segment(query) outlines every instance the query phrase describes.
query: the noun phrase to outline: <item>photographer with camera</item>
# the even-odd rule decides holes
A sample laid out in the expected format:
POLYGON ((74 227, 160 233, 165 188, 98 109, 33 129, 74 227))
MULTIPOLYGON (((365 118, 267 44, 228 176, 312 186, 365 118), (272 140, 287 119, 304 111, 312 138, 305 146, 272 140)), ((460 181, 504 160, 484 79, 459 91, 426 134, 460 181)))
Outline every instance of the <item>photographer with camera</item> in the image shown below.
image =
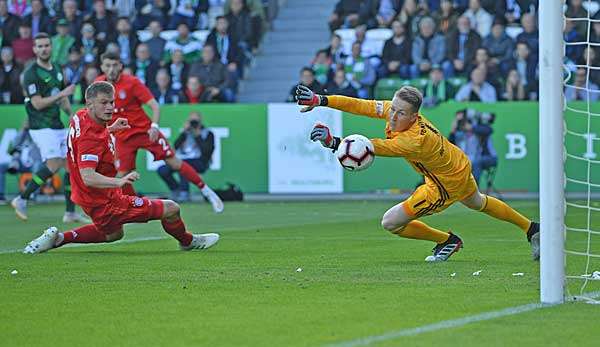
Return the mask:
POLYGON ((492 142, 491 135, 493 132, 492 125, 495 119, 495 113, 480 112, 470 109, 465 109, 457 112, 455 120, 453 121, 451 133, 448 138, 450 142, 458 146, 468 157, 472 165, 472 172, 475 179, 479 184, 479 179, 483 171, 497 166, 497 155, 492 142))
MULTIPOLYGON (((209 167, 214 149, 214 134, 209 130, 203 126, 201 114, 195 111, 190 113, 189 117, 185 123, 183 131, 176 140, 174 144, 176 151, 176 156, 189 164, 200 174, 204 173, 209 167)), ((167 165, 163 165, 158 169, 158 173, 168 186, 171 192, 172 200, 179 201, 190 201, 189 183, 181 174, 179 184, 173 176, 173 170, 167 165)))

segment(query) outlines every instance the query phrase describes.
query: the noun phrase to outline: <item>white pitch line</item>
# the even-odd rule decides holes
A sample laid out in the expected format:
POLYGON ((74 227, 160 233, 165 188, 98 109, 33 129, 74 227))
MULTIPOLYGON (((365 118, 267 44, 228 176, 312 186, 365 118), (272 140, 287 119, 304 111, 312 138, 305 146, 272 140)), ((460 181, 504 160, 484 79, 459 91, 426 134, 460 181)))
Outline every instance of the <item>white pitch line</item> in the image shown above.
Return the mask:
MULTIPOLYGON (((391 332, 380 335, 375 335, 326 345, 326 347, 347 347, 368 346, 375 343, 383 342, 397 339, 402 337, 419 335, 425 333, 446 329, 458 327, 477 322, 491 320, 503 317, 515 315, 543 308, 551 307, 556 305, 537 303, 531 303, 523 305, 507 308, 495 311, 486 312, 479 314, 456 319, 442 321, 435 323, 413 328, 405 329, 391 332)), ((585 294, 585 298, 594 299, 600 296, 600 291, 585 294)))

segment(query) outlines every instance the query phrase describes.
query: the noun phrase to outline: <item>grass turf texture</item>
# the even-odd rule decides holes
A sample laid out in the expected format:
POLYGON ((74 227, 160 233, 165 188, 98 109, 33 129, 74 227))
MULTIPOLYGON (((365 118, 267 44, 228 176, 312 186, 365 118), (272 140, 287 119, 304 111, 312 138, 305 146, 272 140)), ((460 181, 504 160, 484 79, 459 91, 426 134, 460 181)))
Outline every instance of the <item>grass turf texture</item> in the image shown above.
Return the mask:
MULTIPOLYGON (((391 202, 335 202, 331 203, 249 203, 227 204, 225 214, 214 216, 206 205, 183 205, 183 215, 189 229, 196 232, 219 232, 223 238, 216 247, 207 251, 178 252, 176 242, 164 235, 158 222, 127 226, 125 239, 133 242, 65 248, 34 256, 6 252, 19 248, 62 216, 62 205, 30 206, 30 221, 25 223, 16 220, 10 207, 0 207, 0 219, 3 224, 0 240, 0 346, 105 346, 109 345, 138 346, 318 346, 401 330, 539 301, 538 264, 530 261, 529 246, 522 231, 509 224, 496 221, 456 205, 440 215, 423 219, 433 226, 453 230, 463 238, 466 247, 445 263, 431 264, 423 262, 433 245, 429 242, 402 239, 389 234, 379 227, 380 218, 391 202), (134 241, 146 237, 165 238, 151 241, 134 241), (517 272, 524 272, 522 277, 511 276, 517 272), (9 273, 14 269, 20 271, 16 276, 9 273), (471 275, 481 269, 481 276, 471 275)), ((375 346, 421 345, 458 345, 463 346, 498 345, 593 345, 597 343, 599 306, 580 303, 569 304, 444 330, 379 342, 375 346)), ((537 204, 517 201, 514 206, 527 215, 537 219, 537 204)), ((573 272, 584 273, 583 261, 570 263, 573 272)), ((574 211, 569 218, 579 220, 584 217, 584 211, 574 211)), ((584 237, 569 242, 580 248, 586 245, 584 237)), ((586 290, 600 290, 598 283, 591 283, 586 290)), ((577 282, 570 287, 574 293, 582 283, 577 282)), ((57 225, 64 230, 69 226, 57 225)))

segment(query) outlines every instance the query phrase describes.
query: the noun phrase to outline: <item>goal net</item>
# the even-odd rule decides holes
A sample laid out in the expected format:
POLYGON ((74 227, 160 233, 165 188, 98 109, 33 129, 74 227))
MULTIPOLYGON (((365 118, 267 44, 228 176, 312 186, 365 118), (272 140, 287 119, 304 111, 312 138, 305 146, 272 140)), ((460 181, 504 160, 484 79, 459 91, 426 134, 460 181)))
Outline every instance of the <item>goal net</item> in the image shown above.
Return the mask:
MULTIPOLYGON (((565 277, 565 295, 572 298, 592 301, 599 296, 600 284, 600 86, 600 19, 595 14, 599 10, 597 1, 583 0, 584 11, 568 10, 565 4, 563 8, 563 36, 564 52, 563 56, 564 138, 564 185, 565 209, 564 222, 566 239, 564 245, 564 255, 566 260, 565 277)), ((558 137, 552 141, 561 141, 558 137)), ((546 35, 542 30, 539 35, 546 35)))

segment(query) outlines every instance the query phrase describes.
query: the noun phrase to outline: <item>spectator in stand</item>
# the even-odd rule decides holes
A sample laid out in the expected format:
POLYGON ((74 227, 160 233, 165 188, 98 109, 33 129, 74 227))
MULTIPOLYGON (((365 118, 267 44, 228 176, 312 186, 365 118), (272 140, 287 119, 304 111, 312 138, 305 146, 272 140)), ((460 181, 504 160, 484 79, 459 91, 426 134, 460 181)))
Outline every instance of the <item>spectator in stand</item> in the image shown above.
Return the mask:
POLYGON ((347 56, 344 52, 341 44, 342 40, 339 35, 334 33, 331 37, 330 41, 330 45, 325 49, 332 65, 342 64, 347 56))
POLYGON ((317 54, 312 64, 312 68, 314 72, 316 80, 322 85, 326 85, 331 78, 331 62, 327 55, 327 50, 320 50, 317 54))
POLYGON ((135 50, 135 58, 131 66, 134 75, 139 78, 142 82, 152 89, 155 85, 155 79, 154 77, 160 67, 157 61, 152 60, 150 56, 150 51, 146 43, 140 43, 135 50))
POLYGON ((29 24, 22 22, 19 26, 18 32, 20 37, 12 41, 12 46, 14 54, 15 61, 22 66, 25 66, 27 62, 35 57, 33 50, 33 40, 31 34, 31 29, 29 24))
POLYGON ((113 12, 118 17, 125 17, 130 18, 135 16, 135 0, 106 0, 106 5, 107 9, 113 12))
POLYGON ((369 60, 364 58, 361 53, 361 43, 355 42, 352 46, 352 55, 346 58, 344 69, 346 73, 346 77, 350 83, 358 92, 358 96, 365 99, 369 97, 370 91, 376 80, 376 73, 375 69, 371 64, 369 60))
POLYGON ((501 18, 505 20, 508 24, 519 24, 520 18, 521 20, 521 15, 529 10, 525 3, 529 1, 527 0, 488 0, 491 4, 491 13, 497 14, 497 18, 501 18), (523 9, 521 6, 522 4, 526 6, 523 9))
POLYGON ((586 47, 583 52, 582 56, 577 63, 579 65, 585 65, 590 68, 589 77, 592 82, 597 85, 600 85, 600 58, 596 50, 592 47, 586 47))
POLYGON ((258 46, 258 35, 254 32, 250 13, 243 0, 231 0, 231 1, 228 13, 225 17, 228 22, 228 31, 231 37, 236 41, 237 41, 243 51, 247 53, 258 46))
POLYGON ((8 8, 9 12, 21 18, 25 17, 26 16, 31 13, 31 6, 29 1, 27 0, 11 0, 8 4, 8 8))
POLYGON ((171 82, 169 73, 166 68, 161 68, 156 74, 155 83, 156 87, 151 90, 154 96, 160 105, 169 104, 179 104, 179 93, 171 88, 171 82))
POLYGON ((41 0, 31 0, 31 13, 24 17, 24 22, 28 23, 32 29, 32 38, 40 32, 50 33, 53 32, 53 27, 51 18, 49 17, 44 8, 44 6, 41 0))
POLYGON ((108 45, 108 42, 113 42, 115 37, 115 30, 116 22, 114 14, 106 9, 105 0, 93 0, 93 11, 91 15, 87 18, 86 22, 90 22, 95 30, 95 39, 104 45, 108 45))
POLYGON ((171 4, 169 0, 135 0, 138 15, 135 17, 134 26, 135 30, 141 30, 147 27, 151 22, 156 21, 160 24, 161 28, 168 26, 168 14, 171 8, 171 4))
POLYGON ((76 85, 80 82, 83 77, 84 69, 84 65, 81 56, 80 52, 76 47, 72 47, 69 51, 67 64, 64 66, 63 71, 64 76, 66 85, 72 84, 76 85))
POLYGON ((456 27, 458 16, 453 6, 452 0, 441 0, 440 7, 439 11, 433 12, 433 17, 436 22, 438 30, 441 34, 446 35, 450 33, 452 29, 456 27))
POLYGON ((162 60, 163 56, 164 49, 166 44, 166 40, 160 37, 160 33, 162 32, 162 27, 160 22, 156 20, 152 20, 149 25, 148 28, 152 35, 150 39, 145 42, 149 48, 150 54, 151 59, 158 62, 162 60))
POLYGON ((194 104, 199 104, 202 100, 202 95, 204 90, 198 78, 199 77, 191 76, 187 79, 186 86, 180 93, 180 101, 183 103, 194 104))
POLYGON ((494 87, 486 81, 486 71, 484 67, 476 67, 471 73, 471 80, 460 88, 455 97, 456 101, 463 102, 467 101, 474 102, 485 102, 489 103, 497 101, 497 94, 494 87))
POLYGON ((83 58, 85 64, 95 64, 99 62, 99 54, 104 51, 104 45, 100 41, 96 40, 94 27, 89 23, 84 23, 81 32, 81 40, 77 41, 75 46, 79 49, 83 58))
MULTIPOLYGON (((174 147, 176 151, 176 156, 192 166, 198 173, 202 174, 209 168, 214 150, 214 135, 209 129, 205 128, 202 122, 202 117, 200 113, 193 111, 185 123, 183 131, 174 142, 174 147)), ((190 201, 189 183, 181 174, 179 184, 173 177, 174 170, 167 165, 163 165, 158 169, 158 173, 168 186, 171 192, 171 198, 176 201, 190 201)))
POLYGON ((396 75, 402 78, 406 79, 410 78, 410 68, 411 60, 410 60, 412 44, 405 31, 405 28, 400 21, 396 20, 392 23, 393 37, 385 42, 382 54, 382 63, 379 68, 379 77, 388 77, 391 75, 396 75))
POLYGON ((502 100, 509 101, 519 101, 526 100, 526 94, 525 87, 521 80, 517 70, 511 69, 508 73, 508 77, 507 77, 504 90, 502 94, 502 100))
POLYGON ((189 66, 184 60, 183 52, 179 49, 175 49, 171 57, 171 63, 167 65, 171 80, 171 86, 175 91, 179 93, 183 88, 183 83, 188 79, 189 66))
POLYGON ((567 84, 565 88, 565 98, 567 102, 575 101, 580 100, 591 102, 597 102, 600 98, 600 93, 599 86, 595 84, 587 79, 587 72, 585 68, 578 68, 575 74, 574 84, 567 84))
POLYGON ((482 47, 476 50, 476 52, 473 63, 471 65, 471 69, 478 67, 484 67, 486 70, 486 81, 492 85, 498 93, 501 89, 501 80, 500 67, 492 62, 489 56, 488 50, 482 47))
POLYGON ((215 27, 208 36, 205 44, 215 46, 218 59, 231 71, 238 70, 238 76, 242 76, 243 62, 241 54, 237 40, 228 33, 229 22, 224 16, 219 16, 216 20, 215 27))
POLYGON ((510 70, 514 69, 518 72, 521 83, 525 86, 527 95, 528 93, 530 100, 531 98, 530 93, 536 93, 537 89, 537 81, 536 77, 537 71, 537 58, 532 56, 529 48, 526 43, 522 42, 517 43, 516 50, 513 58, 509 60, 504 64, 503 71, 504 75, 507 75, 510 70))
POLYGON ((433 107, 452 98, 455 93, 454 87, 446 81, 442 68, 438 65, 433 65, 426 84, 423 89, 423 107, 433 107))
POLYGON ((494 20, 491 33, 484 39, 482 46, 487 49, 490 56, 491 62, 499 66, 503 63, 510 59, 513 55, 515 43, 505 32, 505 21, 500 16, 494 20))
POLYGON ((70 49, 75 46, 75 38, 70 35, 69 32, 68 24, 65 19, 60 19, 57 23, 56 29, 58 33, 51 38, 52 46, 52 62, 62 66, 66 65, 68 61, 68 57, 70 49))
POLYGON ((226 67, 216 58, 214 46, 208 45, 204 45, 202 52, 202 60, 193 64, 190 69, 189 76, 193 76, 198 77, 200 83, 203 87, 204 91, 202 97, 202 102, 235 102, 235 82, 236 76, 235 72, 228 71, 226 67))
POLYGON ((363 0, 339 0, 336 5, 334 11, 330 17, 329 22, 329 27, 332 32, 340 28, 340 27, 347 28, 352 28, 359 24, 360 17, 359 15, 361 7, 363 0))
POLYGON ((21 86, 20 77, 22 69, 14 60, 13 51, 11 47, 3 47, 0 51, 0 58, 2 65, 2 69, 0 75, 0 84, 1 102, 4 104, 20 104, 24 102, 23 92, 21 86))
MULTIPOLYGON (((589 16, 588 12, 583 6, 583 0, 568 0, 567 3, 567 8, 565 14, 566 18, 588 18, 589 16)), ((588 20, 582 21, 572 21, 574 25, 575 29, 580 37, 587 37, 588 20)), ((566 21, 570 21, 569 19, 566 21)))
MULTIPOLYGON (((563 32, 564 34, 564 41, 568 43, 579 42, 585 42, 586 40, 584 37, 580 36, 576 29, 575 25, 575 21, 566 20, 565 23, 563 32)), ((584 48, 588 45, 584 43, 584 44, 569 45, 565 45, 565 56, 573 62, 577 61, 582 55, 584 48)))
POLYGON ((133 62, 135 49, 138 43, 137 34, 133 32, 129 18, 125 17, 120 17, 117 21, 117 34, 115 42, 118 44, 120 51, 120 60, 125 66, 129 65, 133 62))
POLYGON ((404 26, 408 30, 408 36, 415 38, 418 34, 420 29, 420 23, 423 18, 427 16, 426 6, 423 6, 423 2, 418 3, 417 0, 405 0, 401 10, 397 17, 397 18, 404 26))
POLYGON ((379 28, 388 28, 401 9, 403 0, 366 0, 363 4, 360 11, 360 21, 367 25, 368 29, 379 28))
POLYGON ((207 13, 209 4, 206 0, 201 1, 195 0, 172 0, 174 11, 171 17, 170 23, 168 27, 172 29, 178 28, 179 24, 185 23, 189 28, 193 28, 197 27, 198 13, 207 13))
POLYGON ((14 39, 18 38, 18 27, 20 23, 20 18, 8 12, 8 0, 0 0, 0 24, 2 39, 2 46, 10 46, 14 39))
POLYGON ((316 81, 313 70, 309 67, 302 67, 300 74, 300 81, 291 88, 287 101, 288 102, 296 102, 296 89, 299 84, 303 85, 309 88, 317 94, 323 94, 325 93, 321 84, 316 81))
POLYGON ((77 7, 75 0, 65 0, 62 5, 63 13, 61 19, 65 20, 68 26, 69 34, 77 40, 78 42, 81 38, 81 29, 83 24, 82 17, 78 12, 77 7))
POLYGON ((84 104, 86 103, 85 95, 85 91, 89 85, 91 85, 99 75, 99 71, 97 67, 93 65, 87 65, 85 69, 83 74, 84 78, 80 81, 80 89, 81 95, 79 96, 79 100, 81 100, 81 103, 84 104))
POLYGON ((346 72, 342 69, 336 69, 334 75, 333 80, 327 84, 326 90, 327 94, 332 95, 341 95, 351 97, 358 97, 358 93, 356 89, 350 83, 346 78, 346 72))
POLYGON ((430 71, 432 64, 436 64, 440 65, 443 63, 446 51, 445 40, 443 36, 435 33, 435 23, 431 17, 424 17, 419 24, 419 35, 412 41, 412 53, 411 78, 418 78, 421 74, 425 74, 430 71))
POLYGON ((476 51, 481 45, 481 38, 476 31, 471 28, 470 21, 468 17, 464 15, 459 17, 457 23, 457 30, 453 30, 447 37, 446 42, 448 60, 443 63, 443 67, 445 75, 451 77, 456 74, 461 75, 466 75, 472 68, 475 58, 476 51))
MULTIPOLYGON (((249 11, 252 23, 252 30, 256 36, 255 38, 256 42, 259 42, 265 32, 268 30, 269 26, 267 18, 266 7, 264 0, 246 0, 245 3, 249 11)), ((226 0, 224 8, 225 10, 225 15, 228 15, 231 7, 232 0, 226 0)))
POLYGON ((195 39, 190 34, 190 29, 186 23, 180 23, 177 27, 178 35, 175 40, 168 41, 165 46, 164 49, 163 61, 167 63, 171 61, 173 52, 178 49, 183 53, 185 62, 190 64, 198 60, 200 56, 200 52, 202 48, 202 43, 195 39))
POLYGON ((481 5, 480 0, 469 0, 469 7, 463 15, 469 18, 471 27, 476 30, 480 37, 487 37, 490 33, 493 21, 493 16, 482 8, 481 5))
POLYGON ((527 13, 521 16, 521 26, 523 27, 523 31, 518 35, 516 39, 517 43, 524 42, 532 51, 532 55, 536 57, 538 56, 539 42, 539 35, 536 24, 536 19, 535 14, 527 13))
MULTIPOLYGON (((366 40, 367 25, 358 25, 355 29, 355 41, 352 43, 359 43, 361 46, 361 55, 362 57, 370 59, 374 66, 378 66, 380 64, 380 60, 379 56, 381 55, 380 46, 376 45, 371 41, 366 40)), ((347 55, 351 55, 351 45, 350 50, 347 55)))

